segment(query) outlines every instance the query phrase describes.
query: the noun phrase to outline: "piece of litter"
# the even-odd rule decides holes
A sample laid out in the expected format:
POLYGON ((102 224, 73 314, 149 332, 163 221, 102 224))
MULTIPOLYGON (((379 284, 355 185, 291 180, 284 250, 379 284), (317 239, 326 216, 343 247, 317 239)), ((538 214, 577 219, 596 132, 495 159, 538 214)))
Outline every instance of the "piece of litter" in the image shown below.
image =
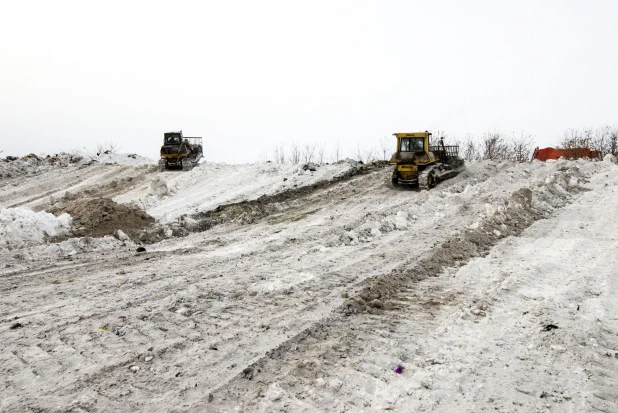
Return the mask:
POLYGON ((398 374, 401 374, 403 372, 404 368, 403 366, 399 364, 399 365, 396 366, 393 371, 398 374))

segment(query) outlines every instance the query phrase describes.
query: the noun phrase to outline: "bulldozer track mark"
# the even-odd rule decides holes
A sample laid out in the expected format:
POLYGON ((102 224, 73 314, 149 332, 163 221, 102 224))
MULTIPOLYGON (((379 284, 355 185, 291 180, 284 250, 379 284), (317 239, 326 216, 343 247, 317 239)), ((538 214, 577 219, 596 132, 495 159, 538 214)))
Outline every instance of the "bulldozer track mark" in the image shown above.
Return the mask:
MULTIPOLYGON (((320 209, 308 207, 304 205, 295 205, 296 202, 320 192, 327 191, 334 186, 361 178, 367 174, 378 173, 383 167, 382 162, 377 165, 369 164, 331 180, 320 181, 308 186, 304 186, 271 195, 264 195, 254 200, 244 201, 221 205, 213 210, 196 214, 191 217, 198 222, 198 232, 209 230, 218 225, 229 223, 251 223, 270 216, 290 216, 295 209, 301 211, 308 208, 307 212, 299 212, 297 219, 301 219, 320 209)), ((283 219, 284 222, 290 219, 283 219)), ((274 218, 274 223, 278 220, 274 218)))
MULTIPOLYGON (((337 360, 349 360, 349 355, 359 355, 387 340, 401 339, 403 333, 411 342, 433 326, 440 315, 447 314, 448 308, 462 303, 470 297, 467 290, 453 290, 450 284, 450 278, 441 274, 444 268, 461 265, 476 257, 483 256, 506 236, 517 236, 536 221, 544 217, 543 212, 534 210, 530 205, 515 204, 501 217, 495 217, 487 221, 480 229, 466 231, 461 235, 448 238, 439 248, 425 252, 421 257, 388 273, 363 280, 357 293, 326 317, 317 321, 275 348, 249 366, 262 372, 252 381, 248 382, 239 374, 231 381, 222 384, 211 390, 220 399, 235 395, 235 399, 254 400, 255 396, 264 392, 272 381, 287 374, 298 377, 293 371, 297 360, 325 360, 333 363, 337 360), (496 226, 506 224, 509 228, 500 236, 487 234, 496 226), (379 300, 382 306, 392 301, 396 304, 388 309, 377 308, 371 304, 374 300, 379 300), (327 337, 334 347, 324 346, 327 337), (385 326, 398 324, 399 328, 384 328, 385 326), (358 338, 363 337, 362 343, 358 338)), ((311 381, 297 379, 297 384, 292 386, 299 391, 311 381)), ((563 201, 558 210, 572 202, 574 196, 563 201)), ((520 193, 529 189, 515 191, 517 199, 523 197, 520 193)), ((311 377, 327 374, 318 370, 311 377)), ((207 404, 203 400, 195 407, 203 407, 207 404)), ((252 401, 245 405, 249 409, 252 401)))

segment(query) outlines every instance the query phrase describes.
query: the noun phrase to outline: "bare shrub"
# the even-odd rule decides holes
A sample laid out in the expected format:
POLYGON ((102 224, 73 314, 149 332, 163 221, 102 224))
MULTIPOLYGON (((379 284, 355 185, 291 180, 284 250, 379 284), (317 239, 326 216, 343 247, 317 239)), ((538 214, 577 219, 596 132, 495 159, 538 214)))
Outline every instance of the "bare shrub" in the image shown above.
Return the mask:
POLYGON ((355 151, 353 155, 356 160, 360 162, 364 161, 363 160, 363 152, 361 149, 360 144, 357 143, 357 146, 355 151))
POLYGON ((387 160, 387 154, 391 152, 393 149, 392 140, 387 137, 384 137, 380 139, 380 152, 382 156, 382 160, 387 160))
POLYGON ((511 159, 517 162, 522 162, 530 160, 533 149, 533 136, 522 133, 519 137, 513 135, 510 141, 510 146, 509 150, 511 159))
POLYGON ((307 143, 303 146, 302 151, 302 157, 304 160, 304 162, 313 162, 316 150, 316 144, 314 143, 307 143))
POLYGON ((509 159, 509 147, 508 143, 502 135, 498 132, 489 132, 482 136, 481 142, 482 158, 486 160, 502 160, 509 159))
POLYGON ((292 164, 296 164, 300 163, 301 155, 301 150, 299 146, 296 142, 292 142, 290 146, 290 160, 292 164))
POLYGON ((113 141, 107 141, 104 143, 98 143, 96 144, 96 148, 97 156, 101 155, 102 154, 114 154, 118 153, 121 147, 119 144, 113 141))
POLYGON ((565 149, 569 150, 569 156, 575 158, 588 155, 587 149, 595 150, 600 158, 609 153, 616 155, 618 152, 618 127, 607 125, 596 128, 589 127, 581 129, 572 128, 565 131, 557 146, 561 149, 565 149))
POLYGON ((564 149, 568 149, 585 148, 589 147, 590 143, 590 139, 586 138, 583 132, 575 128, 571 128, 564 132, 563 136, 559 143, 559 148, 564 149))
POLYGON ((372 162, 378 159, 379 153, 376 147, 372 146, 361 148, 360 144, 357 143, 356 149, 353 155, 354 159, 358 161, 363 163, 367 163, 372 162))
POLYGON ((333 150, 331 157, 331 162, 337 162, 341 160, 342 153, 339 141, 337 141, 337 143, 334 149, 333 150))
POLYGON ((258 162, 259 162, 263 163, 268 161, 268 152, 266 148, 265 148, 259 153, 258 158, 258 162))
POLYGON ((283 164, 285 163, 286 159, 284 144, 282 143, 278 143, 280 144, 275 144, 274 149, 274 160, 276 163, 283 164))
POLYGON ((317 150, 317 160, 318 164, 324 164, 326 161, 326 144, 319 144, 317 150))
POLYGON ((563 136, 559 144, 559 148, 562 149, 568 150, 568 157, 575 159, 580 158, 587 155, 588 153, 587 149, 590 149, 592 145, 592 133, 590 128, 581 130, 575 128, 571 128, 564 132, 563 136))
POLYGON ((466 160, 470 161, 477 160, 481 160, 481 153, 480 146, 477 140, 471 135, 466 135, 463 142, 461 146, 461 150, 460 155, 466 160))
POLYGON ((364 150, 364 162, 367 163, 372 162, 378 160, 378 151, 375 146, 370 146, 364 150))
POLYGON ((614 155, 618 155, 618 127, 614 127, 610 129, 610 134, 608 142, 608 153, 610 153, 614 155))

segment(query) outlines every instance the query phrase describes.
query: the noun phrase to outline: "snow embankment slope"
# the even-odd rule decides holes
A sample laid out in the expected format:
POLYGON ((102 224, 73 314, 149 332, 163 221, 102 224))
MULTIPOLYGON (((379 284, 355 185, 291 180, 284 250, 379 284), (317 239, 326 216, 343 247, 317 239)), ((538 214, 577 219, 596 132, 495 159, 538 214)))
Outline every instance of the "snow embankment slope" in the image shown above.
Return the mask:
POLYGON ((237 202, 254 200, 264 195, 270 195, 303 186, 310 186, 323 181, 335 180, 347 175, 358 166, 355 161, 319 166, 315 171, 305 170, 299 165, 264 163, 241 165, 213 164, 203 164, 189 172, 173 171, 159 173, 156 178, 162 183, 155 186, 150 182, 114 198, 117 203, 134 202, 162 223, 169 223, 184 215, 190 215, 211 210, 220 205, 237 202))
MULTIPOLYGON (((31 261, 13 253, 0 256, 0 288, 3 294, 0 310, 2 317, 0 371, 6 378, 0 399, 1 411, 66 409, 90 411, 294 411, 378 411, 385 407, 407 412, 422 398, 421 410, 448 411, 435 404, 455 395, 452 388, 441 389, 438 381, 458 368, 460 360, 444 362, 433 355, 440 349, 425 346, 425 338, 443 333, 435 328, 457 310, 465 313, 461 323, 488 320, 493 314, 475 295, 483 296, 483 273, 464 286, 457 285, 457 264, 438 275, 397 289, 396 310, 379 310, 341 318, 341 324, 331 325, 328 318, 338 313, 342 305, 371 278, 390 274, 392 269, 415 264, 425 253, 437 250, 444 241, 462 234, 477 223, 479 231, 521 187, 533 188, 533 207, 549 217, 582 194, 588 177, 610 173, 606 163, 581 162, 471 163, 466 172, 431 191, 395 190, 388 184, 389 170, 385 169, 323 187, 294 201, 287 211, 247 225, 230 223, 149 246, 146 254, 119 243, 108 248, 75 245, 66 240, 59 249, 76 248, 70 257, 32 254, 31 261), (391 371, 400 362, 405 368, 400 376, 391 371)), ((129 190, 147 194, 151 181, 187 177, 182 172, 148 173, 144 170, 102 165, 95 170, 109 182, 121 173, 144 172, 145 177, 129 190)), ((494 408, 482 399, 476 399, 480 410, 494 408)), ((282 183, 285 174, 272 177, 282 183)))
MULTIPOLYGON (((487 257, 474 259, 460 269, 461 262, 444 260, 438 246, 432 254, 446 266, 441 273, 409 278, 409 283, 403 282, 398 271, 377 278, 396 282, 375 306, 362 313, 330 317, 273 350, 251 365, 251 381, 241 374, 212 393, 219 404, 212 411, 240 410, 343 411, 363 412, 384 410, 452 412, 503 411, 616 411, 618 328, 615 316, 617 297, 615 277, 618 243, 616 237, 618 182, 618 168, 604 163, 580 163, 586 174, 578 174, 572 162, 543 166, 560 170, 532 183, 532 214, 552 212, 519 235, 500 240, 487 257), (400 375, 392 371, 398 364, 404 368, 400 375), (598 215, 600 222, 591 223, 598 215)), ((484 237, 494 237, 492 225, 485 222, 471 231, 469 240, 482 243, 484 237)), ((523 228, 531 223, 518 219, 518 205, 503 217, 506 228, 523 228)), ((425 231, 415 231, 408 244, 410 249, 423 248, 425 231)), ((408 263, 414 267, 420 261, 417 257, 408 263)), ((208 404, 195 405, 194 412, 208 404)), ((364 287, 355 298, 363 298, 364 287)), ((448 253, 457 243, 449 243, 448 253)))
POLYGON ((549 219, 539 221, 526 230, 522 236, 506 240, 493 249, 488 257, 475 260, 457 272, 452 281, 454 290, 476 289, 474 296, 449 314, 435 327, 435 334, 418 338, 425 358, 440 360, 439 365, 415 361, 409 369, 409 394, 416 396, 400 403, 414 410, 476 412, 480 406, 501 411, 513 409, 521 411, 617 412, 618 406, 618 167, 614 167, 606 173, 593 176, 587 186, 591 190, 549 219), (484 306, 481 316, 471 313, 470 309, 478 308, 479 301, 484 306), (422 382, 431 383, 429 388, 423 388, 422 382))

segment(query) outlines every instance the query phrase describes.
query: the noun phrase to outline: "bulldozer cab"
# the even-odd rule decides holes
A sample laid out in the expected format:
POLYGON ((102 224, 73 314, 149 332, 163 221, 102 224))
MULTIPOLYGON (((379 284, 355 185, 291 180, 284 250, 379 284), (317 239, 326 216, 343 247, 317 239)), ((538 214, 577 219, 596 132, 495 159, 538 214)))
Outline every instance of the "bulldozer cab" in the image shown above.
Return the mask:
POLYGON ((396 145, 396 151, 390 159, 390 164, 408 163, 425 162, 425 163, 434 161, 433 157, 430 153, 429 149, 430 139, 432 135, 430 132, 414 132, 410 133, 393 133, 397 140, 396 145))
POLYGON ((164 145, 168 146, 171 145, 180 145, 183 141, 182 132, 169 132, 164 134, 164 145))
POLYGON ((432 134, 429 132, 420 132, 416 133, 395 133, 394 135, 397 139, 397 152, 427 152, 429 145, 429 140, 432 134))

